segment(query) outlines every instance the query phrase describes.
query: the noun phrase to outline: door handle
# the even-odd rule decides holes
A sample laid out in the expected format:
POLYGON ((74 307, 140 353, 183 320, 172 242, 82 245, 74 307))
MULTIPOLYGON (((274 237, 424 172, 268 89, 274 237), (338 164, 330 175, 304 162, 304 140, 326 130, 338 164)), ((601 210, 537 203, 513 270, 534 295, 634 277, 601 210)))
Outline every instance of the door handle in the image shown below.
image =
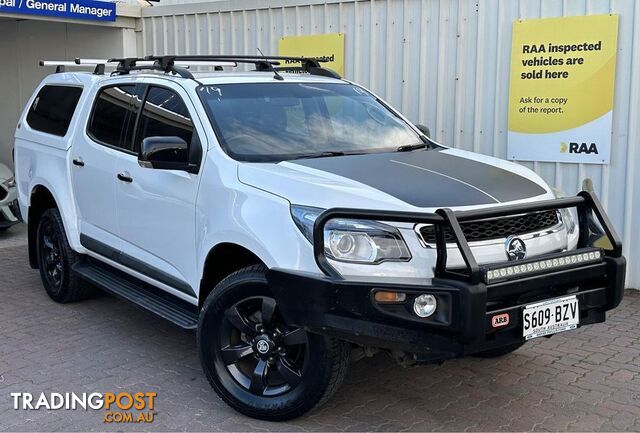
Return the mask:
POLYGON ((81 157, 77 157, 72 160, 73 164, 77 166, 82 167, 86 164, 84 162, 81 157))
POLYGON ((129 183, 133 182, 133 178, 128 175, 128 173, 118 173, 117 176, 117 178, 121 181, 129 183))

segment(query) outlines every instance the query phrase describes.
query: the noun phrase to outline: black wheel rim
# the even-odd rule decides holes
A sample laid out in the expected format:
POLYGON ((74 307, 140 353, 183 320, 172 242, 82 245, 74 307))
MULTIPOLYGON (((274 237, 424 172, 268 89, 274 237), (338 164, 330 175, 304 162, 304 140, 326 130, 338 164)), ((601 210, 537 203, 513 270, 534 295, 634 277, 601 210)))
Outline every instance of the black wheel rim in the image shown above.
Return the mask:
POLYGON ((220 353, 221 362, 237 383, 246 390, 257 396, 276 396, 284 394, 292 390, 302 381, 308 358, 308 338, 305 330, 287 326, 280 315, 274 299, 267 297, 253 297, 238 302, 226 311, 223 324, 219 329, 221 346, 220 353))
POLYGON ((43 221, 40 231, 40 253, 42 270, 49 285, 54 288, 59 289, 62 285, 64 269, 60 236, 58 232, 49 221, 43 221))

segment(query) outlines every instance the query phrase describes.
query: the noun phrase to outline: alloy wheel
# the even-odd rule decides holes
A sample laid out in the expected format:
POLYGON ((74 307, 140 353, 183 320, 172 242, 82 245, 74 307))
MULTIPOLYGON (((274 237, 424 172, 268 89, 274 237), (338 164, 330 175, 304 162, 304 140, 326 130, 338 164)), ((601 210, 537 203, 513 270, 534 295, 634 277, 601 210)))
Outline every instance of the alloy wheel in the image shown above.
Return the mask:
POLYGON ((64 267, 63 262, 61 241, 59 234, 52 225, 50 221, 44 221, 40 229, 40 253, 45 277, 51 286, 57 289, 61 287, 62 283, 64 267))
POLYGON ((281 395, 295 388, 302 379, 308 358, 308 340, 306 332, 302 329, 287 326, 279 313, 275 299, 268 297, 252 297, 238 302, 226 311, 223 326, 220 327, 221 359, 231 376, 245 389, 257 396, 274 396, 281 395))

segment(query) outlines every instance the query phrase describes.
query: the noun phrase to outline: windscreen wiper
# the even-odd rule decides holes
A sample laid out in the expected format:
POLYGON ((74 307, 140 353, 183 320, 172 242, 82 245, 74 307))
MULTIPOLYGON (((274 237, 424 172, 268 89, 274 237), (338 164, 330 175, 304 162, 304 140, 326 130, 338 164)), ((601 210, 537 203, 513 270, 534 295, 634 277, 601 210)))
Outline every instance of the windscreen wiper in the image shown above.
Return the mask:
POLYGON ((400 146, 395 150, 398 152, 404 152, 416 150, 426 148, 428 148, 428 144, 424 143, 418 143, 420 144, 404 145, 400 146))
POLYGON ((320 158, 325 157, 340 156, 344 156, 346 152, 338 151, 324 151, 322 152, 312 153, 300 155, 295 157, 294 159, 303 159, 320 158))

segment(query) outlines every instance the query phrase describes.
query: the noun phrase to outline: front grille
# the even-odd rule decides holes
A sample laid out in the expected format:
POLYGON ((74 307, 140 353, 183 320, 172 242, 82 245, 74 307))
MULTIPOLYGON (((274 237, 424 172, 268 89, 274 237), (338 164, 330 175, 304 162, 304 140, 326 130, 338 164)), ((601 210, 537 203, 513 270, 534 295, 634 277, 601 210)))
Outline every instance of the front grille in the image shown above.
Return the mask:
MULTIPOLYGON (((544 230, 555 226, 559 223, 558 212, 555 210, 550 210, 522 215, 500 218, 465 222, 460 224, 463 232, 468 242, 480 241, 496 239, 502 239, 512 235, 520 235, 544 230)), ((436 235, 434 227, 430 224, 420 228, 420 233, 424 241, 429 244, 436 244, 436 235)), ((445 239, 447 243, 455 242, 450 229, 445 228, 445 239)))
POLYGON ((0 201, 4 200, 7 196, 8 195, 8 191, 4 188, 1 185, 0 187, 0 201))

